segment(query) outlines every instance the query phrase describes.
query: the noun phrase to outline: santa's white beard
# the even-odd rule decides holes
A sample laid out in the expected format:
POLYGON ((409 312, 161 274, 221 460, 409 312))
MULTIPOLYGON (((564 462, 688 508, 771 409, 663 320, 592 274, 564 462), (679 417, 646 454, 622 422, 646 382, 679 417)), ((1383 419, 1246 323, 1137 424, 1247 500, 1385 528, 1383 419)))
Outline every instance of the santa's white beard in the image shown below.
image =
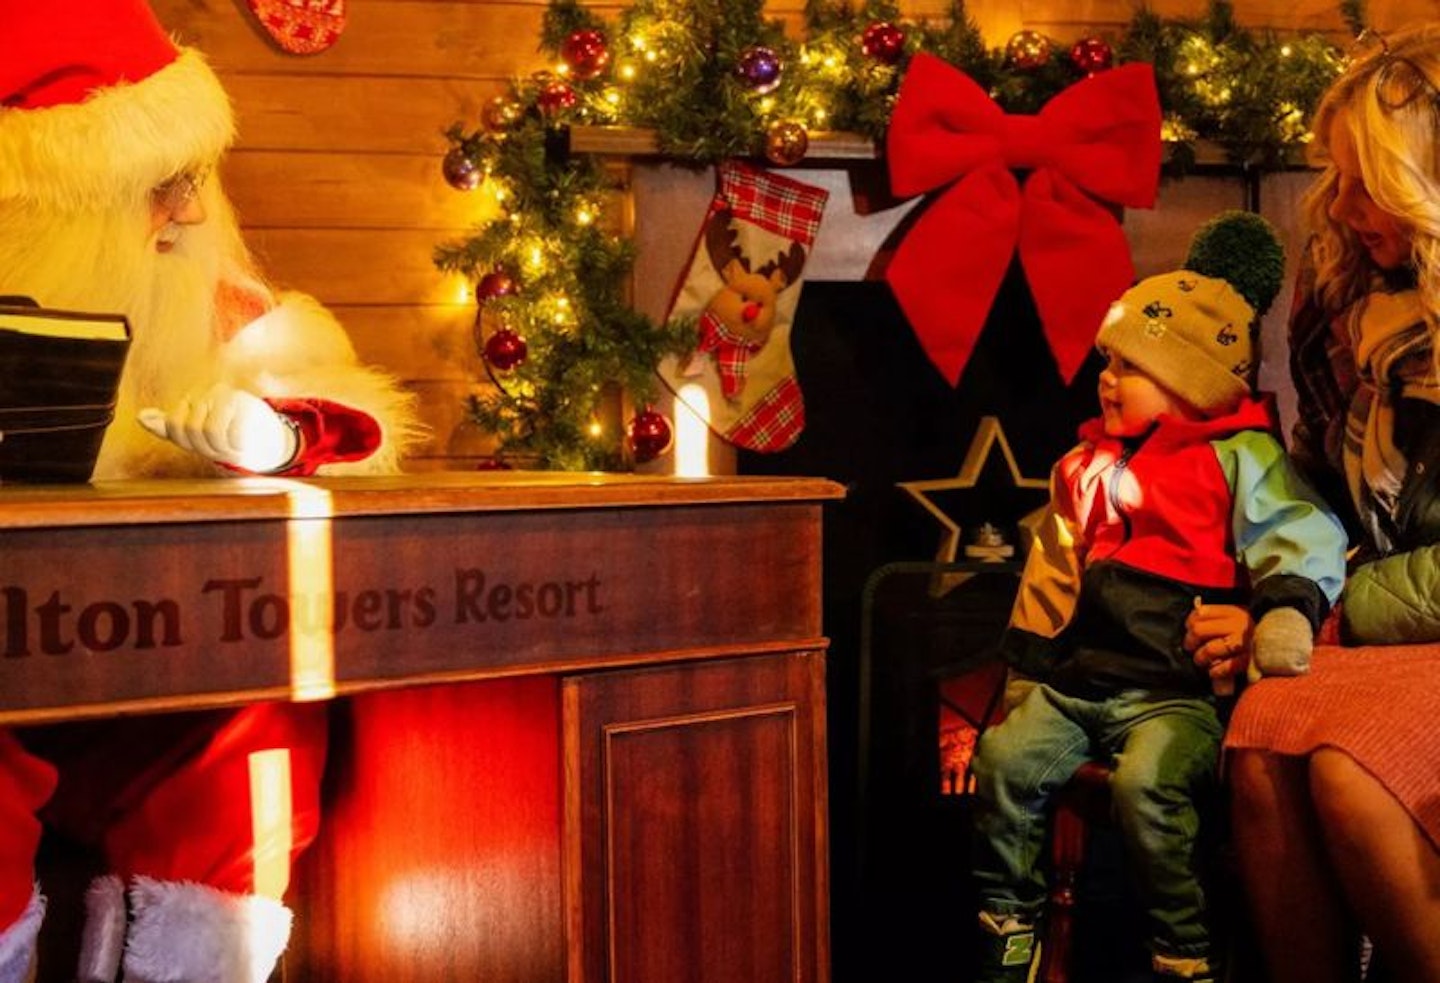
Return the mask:
POLYGON ((115 422, 108 428, 96 478, 157 474, 204 474, 210 467, 144 431, 134 419, 143 407, 171 407, 187 394, 208 387, 218 377, 214 310, 216 291, 223 270, 245 262, 227 254, 239 237, 229 210, 219 206, 204 224, 183 226, 170 252, 158 252, 144 216, 94 213, 67 215, 27 214, 22 210, 0 210, 0 294, 20 294, 55 309, 126 315, 132 329, 132 343, 118 395, 115 422))

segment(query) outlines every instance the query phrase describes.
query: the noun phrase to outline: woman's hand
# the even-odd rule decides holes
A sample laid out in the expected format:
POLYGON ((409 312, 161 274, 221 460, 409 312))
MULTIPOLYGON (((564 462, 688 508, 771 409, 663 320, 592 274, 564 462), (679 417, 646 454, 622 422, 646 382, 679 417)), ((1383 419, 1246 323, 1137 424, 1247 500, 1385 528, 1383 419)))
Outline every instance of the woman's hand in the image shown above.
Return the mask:
POLYGON ((1217 693, 1225 690, 1222 680, 1233 690, 1233 677, 1246 671, 1249 661, 1253 622, 1248 609, 1235 605, 1205 605, 1197 597, 1194 609, 1187 618, 1183 647, 1192 654, 1195 663, 1205 669, 1217 685, 1217 693))

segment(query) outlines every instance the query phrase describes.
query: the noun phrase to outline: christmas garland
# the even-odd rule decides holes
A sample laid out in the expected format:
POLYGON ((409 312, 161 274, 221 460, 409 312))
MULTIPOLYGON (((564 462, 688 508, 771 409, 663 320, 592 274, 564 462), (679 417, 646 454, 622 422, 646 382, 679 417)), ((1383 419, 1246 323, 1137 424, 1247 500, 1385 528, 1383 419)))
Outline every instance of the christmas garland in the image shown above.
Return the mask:
MULTIPOLYGON (((1116 64, 1141 60, 1154 68, 1174 168, 1188 166, 1197 140, 1215 144, 1235 164, 1263 169, 1281 166, 1304 147, 1313 106, 1344 63, 1344 53, 1323 36, 1256 35, 1236 25, 1230 2, 1214 2, 1201 20, 1164 19, 1143 8, 1117 41, 1090 36, 1065 49, 1035 31, 1020 31, 1000 49, 988 47, 959 0, 942 21, 906 20, 893 0, 807 0, 804 41, 788 40, 779 22, 763 18, 763 0, 638 0, 610 25, 574 0, 551 0, 540 44, 558 66, 517 81, 483 108, 478 128, 452 125, 442 169, 446 182, 463 191, 487 185, 504 214, 465 238, 436 247, 435 264, 473 283, 477 310, 475 334, 493 389, 469 402, 474 421, 497 438, 496 464, 566 470, 624 470, 664 452, 669 440, 669 422, 648 408, 659 389, 654 367, 667 355, 684 355, 696 344, 693 320, 658 325, 627 307, 623 294, 634 248, 601 217, 610 182, 593 156, 565 153, 556 140, 570 126, 625 126, 653 130, 662 154, 700 166, 743 155, 785 167, 805 159, 812 131, 847 131, 883 141, 899 82, 911 57, 923 50, 966 71, 1009 113, 1034 113, 1065 86, 1116 64), (639 408, 623 434, 603 421, 622 392, 639 408)), ((1362 0, 1342 0, 1340 13, 1352 32, 1363 30, 1362 0)))

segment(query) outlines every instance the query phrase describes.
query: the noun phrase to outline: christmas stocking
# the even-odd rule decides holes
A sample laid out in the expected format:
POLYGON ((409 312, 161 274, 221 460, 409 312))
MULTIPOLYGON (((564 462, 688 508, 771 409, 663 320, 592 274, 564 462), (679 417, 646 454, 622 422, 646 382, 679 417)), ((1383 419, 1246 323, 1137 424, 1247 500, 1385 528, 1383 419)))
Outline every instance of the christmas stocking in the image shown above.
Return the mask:
POLYGON ((828 193, 820 189, 731 160, 718 167, 719 189, 707 212, 696 252, 678 290, 669 316, 698 316, 698 344, 690 359, 667 359, 660 367, 661 375, 682 400, 684 386, 697 382, 704 390, 708 407, 689 404, 719 435, 739 447, 762 452, 779 451, 793 444, 804 428, 804 405, 789 347, 790 329, 801 288, 801 275, 821 219, 828 193))
POLYGON ((346 26, 346 0, 246 0, 249 8, 265 30, 278 46, 287 53, 305 55, 318 53, 332 46, 346 26))

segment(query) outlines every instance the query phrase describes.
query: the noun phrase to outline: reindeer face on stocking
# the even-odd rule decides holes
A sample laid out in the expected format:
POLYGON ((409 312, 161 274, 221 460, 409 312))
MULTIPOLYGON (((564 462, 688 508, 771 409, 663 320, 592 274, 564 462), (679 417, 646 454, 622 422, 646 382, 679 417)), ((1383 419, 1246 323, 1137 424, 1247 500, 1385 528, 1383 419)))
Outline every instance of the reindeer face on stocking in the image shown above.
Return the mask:
POLYGON ((663 378, 678 393, 685 383, 699 381, 706 390, 710 427, 735 445, 757 451, 779 451, 793 444, 804 427, 803 399, 795 377, 788 339, 805 263, 819 225, 827 192, 735 161, 719 167, 719 190, 709 209, 698 248, 677 293, 670 316, 698 315, 698 336, 695 354, 688 360, 668 360, 660 367, 663 378))

